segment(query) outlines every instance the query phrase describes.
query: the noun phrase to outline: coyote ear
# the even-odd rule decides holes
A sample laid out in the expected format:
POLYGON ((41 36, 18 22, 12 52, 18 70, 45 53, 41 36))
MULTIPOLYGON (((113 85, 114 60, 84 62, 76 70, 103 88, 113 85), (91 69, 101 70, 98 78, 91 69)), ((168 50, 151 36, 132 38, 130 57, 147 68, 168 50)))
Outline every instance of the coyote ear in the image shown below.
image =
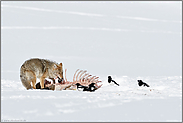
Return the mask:
POLYGON ((58 64, 61 66, 62 66, 62 63, 58 64))

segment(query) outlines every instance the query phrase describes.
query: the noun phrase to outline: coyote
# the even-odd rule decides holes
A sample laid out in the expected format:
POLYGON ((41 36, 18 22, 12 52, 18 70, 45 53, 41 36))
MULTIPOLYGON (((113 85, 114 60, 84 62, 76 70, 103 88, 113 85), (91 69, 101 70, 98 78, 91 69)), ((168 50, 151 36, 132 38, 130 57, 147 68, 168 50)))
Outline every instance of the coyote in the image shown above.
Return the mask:
POLYGON ((48 78, 54 81, 52 82, 55 83, 55 79, 58 78, 58 82, 63 81, 63 74, 62 63, 58 64, 55 62, 49 60, 36 58, 32 58, 24 62, 20 69, 20 78, 21 80, 23 85, 27 90, 32 88, 33 85, 34 90, 35 88, 36 90, 36 82, 37 78, 41 80, 40 81, 41 88, 44 88, 44 82, 45 78, 48 78), (32 82, 32 86, 31 86, 31 82, 32 82))

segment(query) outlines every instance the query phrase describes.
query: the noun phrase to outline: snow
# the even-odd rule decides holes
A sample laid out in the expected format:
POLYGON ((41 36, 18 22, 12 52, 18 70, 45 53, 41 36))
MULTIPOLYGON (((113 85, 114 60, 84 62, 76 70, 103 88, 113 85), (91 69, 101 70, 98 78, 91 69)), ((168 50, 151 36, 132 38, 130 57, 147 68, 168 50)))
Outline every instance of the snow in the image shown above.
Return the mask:
POLYGON ((41 121, 41 122, 48 121, 53 122, 66 121, 83 122, 108 121, 113 122, 117 121, 126 122, 142 122, 155 122, 176 121, 180 122, 182 118, 182 76, 139 77, 133 77, 123 76, 112 78, 121 85, 119 86, 109 84, 105 78, 102 79, 104 85, 99 89, 94 92, 85 92, 74 90, 53 91, 49 90, 27 90, 22 86, 21 82, 17 81, 1 80, 1 113, 1 117, 2 121, 7 121, 8 119, 14 121, 24 121, 28 122, 41 121), (139 87, 136 80, 139 78, 143 78, 145 82, 151 86, 149 88, 145 87, 139 87))
POLYGON ((112 122, 117 121, 125 122, 172 121, 182 121, 182 23, 182 1, 83 1, 2 1, 1 4, 1 98, 1 121, 25 121, 29 122, 34 121, 40 122, 47 121, 79 121, 108 121, 112 122), (23 63, 30 58, 40 58, 49 59, 63 64, 64 68, 68 69, 67 76, 67 80, 72 81, 73 75, 77 69, 87 70, 92 75, 99 76, 103 86, 95 92, 86 92, 70 90, 60 91, 36 90, 26 90, 21 83, 20 78, 20 68, 23 63), (149 88, 137 86, 137 80, 142 80, 151 86, 149 88), (121 86, 112 85, 107 82, 107 76, 110 76, 121 86))

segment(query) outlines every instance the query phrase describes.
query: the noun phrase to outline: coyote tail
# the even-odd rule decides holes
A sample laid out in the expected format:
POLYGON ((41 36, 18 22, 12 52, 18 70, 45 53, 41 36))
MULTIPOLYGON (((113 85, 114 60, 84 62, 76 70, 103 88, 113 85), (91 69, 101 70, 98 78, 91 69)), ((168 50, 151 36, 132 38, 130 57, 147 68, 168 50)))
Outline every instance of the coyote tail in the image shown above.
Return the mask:
POLYGON ((25 71, 26 73, 25 67, 23 64, 20 69, 20 78, 23 85, 27 90, 32 88, 30 82, 27 77, 25 71))

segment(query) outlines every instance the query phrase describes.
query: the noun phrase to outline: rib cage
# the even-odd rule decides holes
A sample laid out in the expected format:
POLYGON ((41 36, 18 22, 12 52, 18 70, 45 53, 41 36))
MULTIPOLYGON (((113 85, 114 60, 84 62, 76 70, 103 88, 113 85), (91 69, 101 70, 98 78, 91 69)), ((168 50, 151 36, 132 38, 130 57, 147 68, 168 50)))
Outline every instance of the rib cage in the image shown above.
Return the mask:
POLYGON ((96 84, 103 81, 99 81, 99 79, 98 81, 99 77, 90 75, 86 70, 79 70, 78 68, 74 74, 73 78, 73 82, 67 81, 66 74, 67 69, 65 69, 65 79, 62 79, 64 80, 60 83, 56 83, 55 85, 55 89, 58 90, 63 90, 63 89, 65 90, 69 88, 72 90, 75 89, 73 90, 77 89, 77 85, 76 84, 78 83, 84 86, 88 86, 88 88, 90 84, 93 83, 94 83, 94 84, 97 89, 101 87, 104 84, 100 85, 96 84))
POLYGON ((84 70, 81 70, 77 69, 73 77, 73 83, 79 83, 83 85, 88 85, 92 83, 97 83, 102 82, 97 79, 100 77, 94 76, 93 76, 86 72, 88 71, 84 70))

